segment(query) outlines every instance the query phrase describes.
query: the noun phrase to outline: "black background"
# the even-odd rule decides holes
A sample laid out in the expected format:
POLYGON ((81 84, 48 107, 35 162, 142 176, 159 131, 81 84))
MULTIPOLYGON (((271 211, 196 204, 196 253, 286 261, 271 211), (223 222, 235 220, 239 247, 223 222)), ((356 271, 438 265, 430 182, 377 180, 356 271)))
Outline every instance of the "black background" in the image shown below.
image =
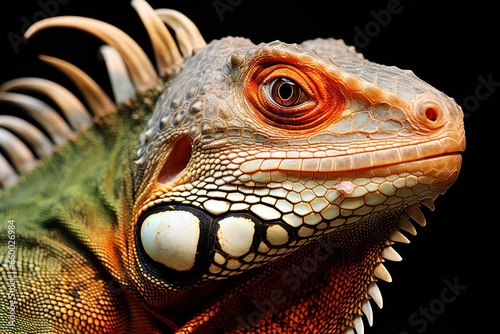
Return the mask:
MULTIPOLYGON (((267 42, 278 39, 290 43, 318 37, 343 38, 347 44, 354 45, 371 61, 413 70, 415 74, 452 97, 461 105, 465 113, 467 144, 461 175, 452 188, 436 201, 436 212, 425 211, 428 222, 426 228, 419 228, 410 245, 399 245, 395 248, 403 257, 403 262, 387 264, 394 283, 379 283, 385 303, 382 310, 374 309, 374 327, 365 331, 370 334, 437 333, 484 333, 498 327, 495 314, 498 295, 497 254, 499 214, 497 201, 498 185, 496 157, 498 150, 498 113, 500 90, 498 14, 493 5, 476 1, 468 3, 455 2, 443 3, 424 0, 352 2, 288 1, 211 0, 198 2, 178 1, 148 1, 155 8, 172 8, 181 11, 193 20, 207 41, 230 35, 250 38, 254 43, 267 42), (445 281, 458 283, 463 288, 452 302, 453 293, 447 291, 445 281), (429 318, 419 315, 409 321, 412 315, 421 312, 421 308, 429 308, 429 318), (360 29, 369 35, 362 41, 358 36, 360 29)), ((110 93, 102 63, 96 57, 99 40, 74 30, 51 29, 40 33, 26 43, 15 43, 28 24, 44 16, 75 15, 92 17, 111 23, 125 31, 140 43, 152 59, 151 49, 144 30, 128 1, 107 1, 57 0, 4 2, 0 8, 0 45, 1 49, 0 82, 23 76, 41 76, 62 83, 77 93, 65 77, 37 60, 36 55, 42 53, 69 60, 90 74, 110 93)))

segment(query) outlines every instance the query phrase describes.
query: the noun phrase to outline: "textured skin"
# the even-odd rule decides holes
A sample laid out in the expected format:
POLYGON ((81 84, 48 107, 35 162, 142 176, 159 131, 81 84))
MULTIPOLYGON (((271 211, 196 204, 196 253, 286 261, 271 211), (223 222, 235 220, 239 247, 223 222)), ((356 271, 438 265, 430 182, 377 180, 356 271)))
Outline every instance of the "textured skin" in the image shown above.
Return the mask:
POLYGON ((379 277, 386 277, 378 267, 393 240, 401 240, 396 233, 408 216, 423 222, 415 208, 447 190, 459 174, 461 159, 457 153, 466 147, 461 110, 451 99, 414 76, 411 72, 372 63, 338 41, 320 39, 293 46, 279 42, 256 45, 245 39, 228 37, 211 43, 183 62, 179 73, 168 78, 163 88, 154 88, 84 132, 43 162, 42 166, 27 175, 16 186, 0 194, 0 221, 16 220, 16 331, 8 327, 8 290, 10 273, 6 230, 0 236, 1 277, 0 322, 1 333, 22 332, 53 333, 91 332, 266 333, 342 333, 356 326, 360 333, 359 319, 379 277), (137 232, 148 215, 159 210, 188 211, 203 218, 205 244, 199 248, 199 271, 179 275, 154 263, 145 255, 137 232), (217 235, 218 222, 234 216, 252 220, 256 226, 251 250, 240 256, 229 256, 217 235), (297 81, 308 96, 301 110, 284 109, 270 102, 265 88, 281 76, 297 81), (45 175, 58 175, 57 182, 45 175))

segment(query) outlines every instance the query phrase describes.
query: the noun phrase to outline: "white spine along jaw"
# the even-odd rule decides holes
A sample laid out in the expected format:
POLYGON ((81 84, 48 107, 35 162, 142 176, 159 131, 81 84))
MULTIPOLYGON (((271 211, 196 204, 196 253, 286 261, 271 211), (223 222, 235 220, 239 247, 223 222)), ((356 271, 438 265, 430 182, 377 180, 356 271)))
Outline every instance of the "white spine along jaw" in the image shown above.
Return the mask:
MULTIPOLYGON (((415 236, 417 231, 412 222, 416 222, 422 227, 426 225, 425 218, 418 204, 409 208, 406 214, 399 221, 395 230, 390 234, 385 246, 382 250, 380 256, 380 261, 374 266, 373 275, 373 281, 368 286, 368 291, 369 298, 362 301, 359 306, 361 311, 365 317, 369 327, 373 326, 373 312, 370 301, 374 302, 381 310, 383 307, 383 300, 381 292, 377 284, 378 279, 389 283, 393 281, 389 272, 383 264, 385 260, 396 262, 402 261, 402 258, 392 246, 396 243, 410 244, 410 240, 401 231, 409 234, 415 236)), ((361 315, 353 317, 352 326, 346 329, 342 334, 364 334, 364 323, 361 315)), ((433 211, 435 207, 434 204, 434 199, 429 198, 422 200, 421 204, 433 211)))

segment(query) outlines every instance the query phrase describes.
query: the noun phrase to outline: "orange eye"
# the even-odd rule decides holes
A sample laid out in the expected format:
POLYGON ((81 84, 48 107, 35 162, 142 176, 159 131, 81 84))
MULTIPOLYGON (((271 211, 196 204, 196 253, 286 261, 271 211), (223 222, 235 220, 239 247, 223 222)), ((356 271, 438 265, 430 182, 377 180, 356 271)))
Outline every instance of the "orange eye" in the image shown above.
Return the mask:
POLYGON ((268 85, 267 89, 270 100, 283 107, 287 107, 296 106, 308 100, 308 96, 299 85, 291 79, 281 77, 272 81, 270 85, 268 85))
POLYGON ((294 64, 274 62, 256 63, 248 76, 244 91, 244 95, 257 116, 263 121, 276 127, 291 130, 297 130, 314 129, 319 126, 326 126, 339 116, 344 106, 345 98, 334 81, 324 73, 314 68, 300 64, 294 64))

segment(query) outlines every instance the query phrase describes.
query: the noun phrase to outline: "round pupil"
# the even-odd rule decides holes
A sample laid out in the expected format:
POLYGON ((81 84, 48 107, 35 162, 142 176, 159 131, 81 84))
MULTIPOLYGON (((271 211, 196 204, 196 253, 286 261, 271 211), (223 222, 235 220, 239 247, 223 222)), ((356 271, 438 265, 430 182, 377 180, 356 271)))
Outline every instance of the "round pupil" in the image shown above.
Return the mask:
POLYGON ((302 91, 300 87, 296 83, 289 79, 285 78, 279 78, 274 81, 271 86, 271 92, 272 98, 274 102, 280 105, 285 107, 289 107, 294 106, 301 102, 302 95, 302 91))
POLYGON ((284 81, 279 84, 279 86, 278 93, 280 98, 285 101, 289 99, 293 96, 294 85, 292 82, 285 80, 287 79, 281 79, 284 81))

